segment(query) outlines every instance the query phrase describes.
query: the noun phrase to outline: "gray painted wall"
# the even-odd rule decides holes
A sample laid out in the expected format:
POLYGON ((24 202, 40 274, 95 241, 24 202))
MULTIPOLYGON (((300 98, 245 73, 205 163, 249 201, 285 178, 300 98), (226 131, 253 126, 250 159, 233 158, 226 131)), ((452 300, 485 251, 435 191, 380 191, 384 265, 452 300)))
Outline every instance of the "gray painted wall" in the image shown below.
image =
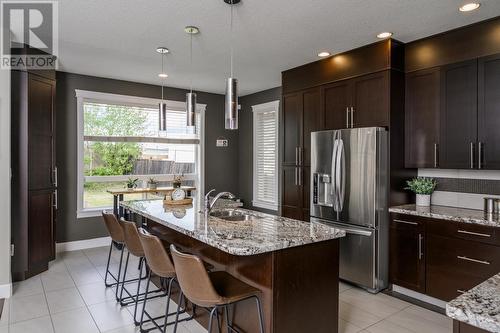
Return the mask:
MULTIPOLYGON (((244 200, 245 207, 274 214, 278 212, 258 208, 252 206, 253 186, 253 123, 252 106, 281 99, 282 92, 281 87, 274 88, 248 95, 240 98, 241 110, 239 116, 239 149, 238 153, 239 159, 238 191, 241 199, 244 200)), ((280 110, 282 106, 280 101, 280 110)))
MULTIPOLYGON (((57 242, 65 242, 106 236, 106 232, 100 218, 76 219, 77 201, 77 111, 75 89, 153 98, 161 98, 160 86, 150 85, 62 72, 57 72, 57 96, 56 107, 57 135, 56 142, 57 164, 59 172, 59 208, 57 216, 57 242)), ((198 103, 207 104, 205 122, 205 189, 215 188, 220 191, 225 190, 238 194, 238 131, 225 131, 224 126, 224 95, 198 92, 198 103), (229 146, 224 148, 215 148, 215 141, 219 136, 223 136, 229 140, 229 146)), ((186 90, 174 88, 165 88, 166 99, 184 101, 186 90)), ((247 121, 242 119, 242 123, 247 121)))

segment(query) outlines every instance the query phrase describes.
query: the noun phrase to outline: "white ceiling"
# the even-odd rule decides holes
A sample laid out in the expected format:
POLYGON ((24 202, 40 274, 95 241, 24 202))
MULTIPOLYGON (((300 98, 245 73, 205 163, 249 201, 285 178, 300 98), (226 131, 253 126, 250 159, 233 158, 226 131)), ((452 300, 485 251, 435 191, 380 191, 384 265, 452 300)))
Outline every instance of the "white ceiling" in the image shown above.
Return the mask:
MULTIPOLYGON (((158 76, 161 66, 161 58, 155 51, 157 46, 164 45, 172 51, 166 58, 166 65, 169 76, 165 85, 185 88, 189 86, 189 37, 182 31, 186 25, 197 25, 202 33, 194 38, 194 89, 218 93, 224 93, 224 80, 229 74, 229 6, 220 0, 59 0, 59 70, 83 74, 155 84, 161 83, 158 76)), ((243 0, 235 9, 235 76, 240 80, 240 96, 281 85, 281 71, 317 60, 317 51, 328 50, 333 54, 374 42, 379 31, 392 31, 396 39, 407 42, 437 33, 500 15, 500 0, 481 0, 482 5, 479 10, 463 14, 457 10, 464 0, 243 0)))

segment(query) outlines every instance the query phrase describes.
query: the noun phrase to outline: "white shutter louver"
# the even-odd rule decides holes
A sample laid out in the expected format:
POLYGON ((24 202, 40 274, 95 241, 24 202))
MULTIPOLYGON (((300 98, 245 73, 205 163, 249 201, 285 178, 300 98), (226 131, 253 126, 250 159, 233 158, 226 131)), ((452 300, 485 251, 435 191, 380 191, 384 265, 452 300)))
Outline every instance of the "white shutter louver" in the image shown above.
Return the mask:
POLYGON ((278 111, 278 101, 264 104, 253 106, 254 118, 253 124, 254 126, 254 164, 253 187, 253 206, 274 210, 278 210, 278 180, 277 171, 278 141, 277 137, 278 129, 278 123, 277 119, 278 111))

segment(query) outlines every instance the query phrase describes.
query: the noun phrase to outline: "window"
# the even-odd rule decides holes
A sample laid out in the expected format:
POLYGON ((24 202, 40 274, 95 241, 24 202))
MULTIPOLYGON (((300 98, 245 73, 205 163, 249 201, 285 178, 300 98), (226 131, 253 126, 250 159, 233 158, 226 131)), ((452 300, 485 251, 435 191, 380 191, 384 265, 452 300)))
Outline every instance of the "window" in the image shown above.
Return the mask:
MULTIPOLYGON (((76 90, 78 113, 78 217, 95 216, 103 209, 112 207, 113 199, 112 195, 107 193, 107 189, 124 189, 129 178, 139 179, 139 186, 144 186, 149 178, 155 178, 161 187, 171 185, 174 176, 184 174, 184 185, 194 185, 197 189, 196 193, 203 193, 201 181, 203 172, 203 151, 204 113, 205 105, 197 104, 196 131, 186 125, 185 102, 167 101, 167 131, 161 133, 158 129, 158 100, 154 99, 76 90)), ((126 195, 125 200, 146 198, 141 194, 126 195)))
POLYGON ((273 210, 278 210, 278 129, 279 101, 275 101, 253 106, 253 164, 253 206, 273 210))

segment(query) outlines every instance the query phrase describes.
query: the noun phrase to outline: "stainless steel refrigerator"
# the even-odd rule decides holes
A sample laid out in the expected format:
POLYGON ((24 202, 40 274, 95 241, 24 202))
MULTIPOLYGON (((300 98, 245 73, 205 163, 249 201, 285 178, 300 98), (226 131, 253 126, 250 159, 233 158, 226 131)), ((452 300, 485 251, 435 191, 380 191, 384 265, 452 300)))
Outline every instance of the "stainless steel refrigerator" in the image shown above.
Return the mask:
POLYGON ((388 214, 387 209, 388 187, 388 132, 383 128, 374 127, 369 128, 348 129, 313 132, 311 136, 311 220, 333 225, 346 231, 346 236, 340 240, 340 278, 376 293, 388 286, 388 214))

